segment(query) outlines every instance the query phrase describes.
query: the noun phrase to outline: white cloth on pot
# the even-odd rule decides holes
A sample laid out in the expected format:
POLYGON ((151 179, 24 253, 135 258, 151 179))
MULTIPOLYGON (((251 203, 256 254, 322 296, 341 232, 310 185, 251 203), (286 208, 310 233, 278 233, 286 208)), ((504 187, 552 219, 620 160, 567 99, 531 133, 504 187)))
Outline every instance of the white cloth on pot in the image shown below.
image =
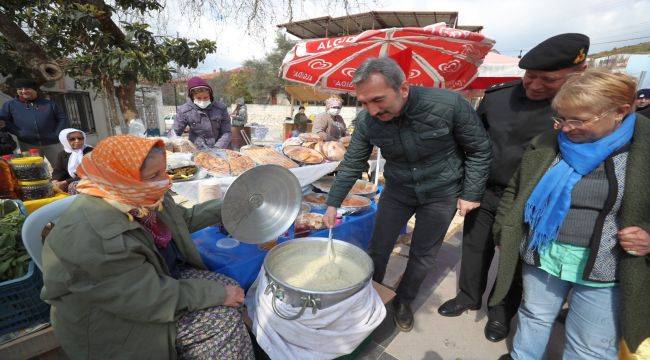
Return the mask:
MULTIPOLYGON (((349 298, 327 308, 318 310, 314 316, 311 307, 307 309, 301 317, 295 320, 285 320, 276 315, 272 307, 272 293, 264 294, 268 282, 263 267, 254 284, 249 290, 245 301, 252 324, 252 330, 258 343, 271 359, 299 359, 303 360, 332 359, 353 352, 385 318, 386 314, 385 306, 371 283, 349 298)), ((283 314, 296 314, 300 309, 277 300, 276 305, 283 314)))

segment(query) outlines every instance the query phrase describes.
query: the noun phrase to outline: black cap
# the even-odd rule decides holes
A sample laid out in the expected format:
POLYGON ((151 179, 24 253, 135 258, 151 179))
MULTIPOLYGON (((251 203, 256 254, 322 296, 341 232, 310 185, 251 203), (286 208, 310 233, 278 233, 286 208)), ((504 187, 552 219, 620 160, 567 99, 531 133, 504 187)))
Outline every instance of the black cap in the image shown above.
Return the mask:
POLYGON ((19 78, 13 81, 15 89, 16 88, 30 88, 35 90, 37 89, 37 85, 35 81, 31 79, 25 78, 19 78))
POLYGON ((583 63, 586 59, 590 42, 589 37, 583 34, 575 33, 567 33, 554 36, 544 41, 533 48, 522 57, 519 63, 519 67, 523 69, 549 71, 553 71, 563 69, 583 63))
POLYGON ((648 88, 644 88, 646 89, 641 89, 637 91, 637 99, 650 99, 650 89, 648 88))

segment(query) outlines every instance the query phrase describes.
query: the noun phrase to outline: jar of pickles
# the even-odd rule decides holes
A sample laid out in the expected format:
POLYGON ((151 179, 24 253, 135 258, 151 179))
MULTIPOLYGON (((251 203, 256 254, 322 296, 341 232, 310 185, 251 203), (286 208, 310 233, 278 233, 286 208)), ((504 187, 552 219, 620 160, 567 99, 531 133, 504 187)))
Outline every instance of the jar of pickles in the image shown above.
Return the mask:
POLYGON ((9 162, 18 180, 23 181, 45 180, 49 180, 50 176, 43 158, 39 156, 27 156, 29 157, 12 158, 9 162))
POLYGON ((20 181, 19 184, 21 188, 21 199, 25 201, 41 199, 51 197, 53 194, 53 186, 50 180, 46 180, 26 181, 20 181))

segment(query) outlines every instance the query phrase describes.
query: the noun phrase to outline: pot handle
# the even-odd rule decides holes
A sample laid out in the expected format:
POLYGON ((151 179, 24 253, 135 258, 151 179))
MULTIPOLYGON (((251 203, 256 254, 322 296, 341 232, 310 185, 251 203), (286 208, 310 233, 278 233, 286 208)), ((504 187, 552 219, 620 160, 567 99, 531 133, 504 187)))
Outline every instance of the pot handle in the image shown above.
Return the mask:
POLYGON ((295 320, 301 317, 304 313, 307 307, 312 306, 312 312, 314 315, 317 311, 317 307, 316 302, 310 295, 305 298, 301 308, 296 314, 292 315, 286 315, 281 312, 278 308, 276 303, 277 299, 276 294, 277 286, 274 282, 270 282, 265 290, 265 294, 272 293, 272 307, 275 313, 281 318, 285 320, 295 320))

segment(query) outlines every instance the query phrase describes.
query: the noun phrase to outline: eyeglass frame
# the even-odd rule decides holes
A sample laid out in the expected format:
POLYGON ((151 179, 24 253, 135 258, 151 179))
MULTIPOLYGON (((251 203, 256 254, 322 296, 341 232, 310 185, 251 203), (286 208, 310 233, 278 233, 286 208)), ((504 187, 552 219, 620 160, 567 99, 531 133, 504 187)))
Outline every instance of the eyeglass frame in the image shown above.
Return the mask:
POLYGON ((575 119, 563 119, 559 117, 555 116, 550 116, 553 121, 553 125, 558 129, 564 126, 565 124, 577 128, 585 126, 589 124, 594 123, 602 119, 611 113, 615 111, 615 109, 610 109, 596 116, 589 120, 584 121, 575 119), (575 122, 579 122, 579 124, 575 126, 575 122))

